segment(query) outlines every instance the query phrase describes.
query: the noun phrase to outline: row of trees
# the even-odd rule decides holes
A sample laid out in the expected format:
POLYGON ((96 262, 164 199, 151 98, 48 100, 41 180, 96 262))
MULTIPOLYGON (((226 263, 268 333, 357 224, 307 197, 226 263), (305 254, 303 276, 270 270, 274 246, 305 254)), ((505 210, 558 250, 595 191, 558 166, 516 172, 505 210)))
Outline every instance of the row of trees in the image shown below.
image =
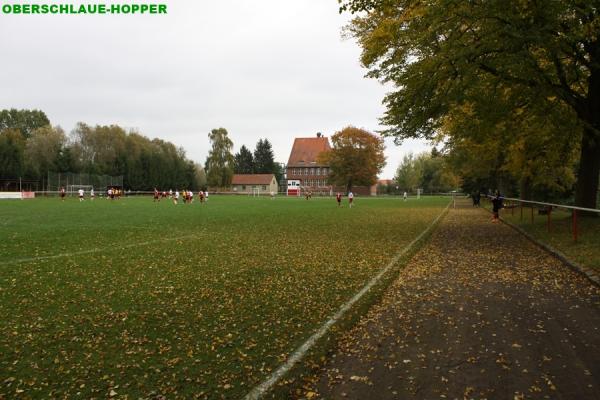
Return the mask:
POLYGON ((114 125, 93 127, 80 122, 68 136, 60 127, 53 127, 43 112, 36 110, 3 110, 0 114, 0 175, 4 178, 21 178, 43 181, 48 172, 80 172, 92 174, 118 176, 123 175, 125 188, 135 190, 150 190, 155 187, 166 188, 183 188, 198 189, 207 184, 203 168, 186 158, 184 150, 168 142, 158 139, 150 139, 136 132, 127 132, 121 127, 114 125))
POLYGON ((447 158, 434 148, 431 152, 424 152, 417 155, 410 153, 404 157, 396 172, 394 183, 400 191, 414 192, 417 189, 421 189, 425 192, 448 192, 461 188, 461 178, 455 174, 451 165, 449 165, 447 158))
POLYGON ((478 189, 481 185, 519 194, 523 197, 568 195, 573 190, 576 205, 596 208, 600 174, 600 32, 598 25, 600 10, 599 1, 560 0, 549 2, 464 1, 434 0, 425 3, 419 0, 339 0, 341 11, 351 11, 356 15, 345 33, 357 39, 363 50, 361 60, 370 77, 393 84, 394 89, 384 100, 387 109, 382 121, 387 127, 384 133, 401 141, 406 138, 423 138, 443 143, 448 163, 460 173, 466 190, 478 189))
POLYGON ((234 156, 232 152, 233 146, 233 142, 229 137, 226 128, 218 128, 211 131, 208 136, 211 143, 211 148, 205 164, 205 168, 207 172, 207 182, 210 187, 221 188, 230 186, 233 174, 275 174, 278 183, 283 176, 284 172, 281 164, 275 162, 271 143, 266 139, 259 139, 253 153, 243 144, 238 152, 234 156))
POLYGON ((0 176, 5 179, 23 178, 43 182, 48 172, 66 172, 116 176, 123 175, 125 188, 135 190, 151 190, 155 187, 164 188, 186 188, 197 190, 208 186, 220 188, 230 186, 233 173, 274 173, 279 181, 283 175, 282 165, 275 162, 271 143, 266 139, 259 139, 253 154, 244 145, 236 155, 232 154, 233 144, 225 128, 213 129, 208 136, 212 147, 203 168, 186 158, 184 149, 159 139, 150 139, 136 132, 127 132, 117 125, 103 126, 90 126, 80 121, 68 136, 60 127, 52 127, 48 118, 41 110, 0 110, 0 176))

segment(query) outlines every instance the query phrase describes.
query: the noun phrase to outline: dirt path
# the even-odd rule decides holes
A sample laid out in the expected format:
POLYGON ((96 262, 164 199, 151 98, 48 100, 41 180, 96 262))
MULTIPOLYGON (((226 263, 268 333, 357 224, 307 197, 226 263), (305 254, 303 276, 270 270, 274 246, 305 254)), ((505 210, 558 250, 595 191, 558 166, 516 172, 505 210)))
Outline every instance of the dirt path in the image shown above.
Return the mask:
POLYGON ((505 225, 492 224, 484 211, 463 207, 450 211, 430 241, 412 260, 376 306, 345 336, 306 396, 310 398, 347 399, 456 399, 526 399, 600 399, 600 290, 505 225))

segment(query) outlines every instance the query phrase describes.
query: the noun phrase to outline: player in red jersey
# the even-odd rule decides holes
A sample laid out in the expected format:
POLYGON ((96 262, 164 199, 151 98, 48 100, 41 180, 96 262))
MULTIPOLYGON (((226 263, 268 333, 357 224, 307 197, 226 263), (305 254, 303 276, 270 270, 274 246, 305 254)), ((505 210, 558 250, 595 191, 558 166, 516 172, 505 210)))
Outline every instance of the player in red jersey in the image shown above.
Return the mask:
POLYGON ((60 190, 60 197, 63 202, 65 200, 66 192, 64 187, 61 187, 60 190))
POLYGON ((157 202, 156 201, 160 202, 159 192, 155 187, 154 189, 154 198, 153 202, 157 202))

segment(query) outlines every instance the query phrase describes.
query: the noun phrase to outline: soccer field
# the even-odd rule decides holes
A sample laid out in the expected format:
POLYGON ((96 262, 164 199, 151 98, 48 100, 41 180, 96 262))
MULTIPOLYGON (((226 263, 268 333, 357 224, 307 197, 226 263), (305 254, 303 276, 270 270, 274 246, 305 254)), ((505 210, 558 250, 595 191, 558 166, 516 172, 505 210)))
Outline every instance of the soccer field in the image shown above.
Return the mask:
POLYGON ((212 196, 207 204, 175 205, 166 200, 154 204, 151 198, 98 199, 81 203, 73 197, 64 202, 54 198, 25 201, 3 201, 0 206, 0 398, 155 398, 240 398, 261 381, 343 305, 403 248, 432 223, 449 202, 449 198, 425 198, 414 200, 357 198, 353 208, 338 208, 334 199, 303 199, 212 196))

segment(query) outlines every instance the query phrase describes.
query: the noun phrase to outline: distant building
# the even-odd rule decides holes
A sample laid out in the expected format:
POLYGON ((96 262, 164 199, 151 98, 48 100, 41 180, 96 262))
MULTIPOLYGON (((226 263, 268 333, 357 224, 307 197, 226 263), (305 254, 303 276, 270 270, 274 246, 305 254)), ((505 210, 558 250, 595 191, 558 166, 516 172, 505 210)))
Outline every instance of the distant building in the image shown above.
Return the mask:
POLYGON ((387 194, 395 194, 397 191, 396 186, 397 186, 395 181, 391 179, 382 179, 378 181, 377 186, 377 193, 378 195, 387 194))
POLYGON ((269 194, 270 192, 277 193, 278 187, 275 175, 271 174, 234 174, 232 180, 232 191, 238 193, 248 193, 269 194))
MULTIPOLYGON (((328 183, 328 178, 330 171, 329 165, 318 162, 317 158, 320 153, 331 151, 331 147, 328 138, 318 133, 316 137, 302 138, 295 138, 286 168, 287 184, 287 194, 291 196, 300 195, 306 191, 310 191, 316 194, 321 194, 328 195, 338 191, 345 192, 346 188, 333 186, 328 183)), ((368 195, 372 195, 376 194, 376 184, 371 187, 353 187, 354 194, 368 195)))
POLYGON ((309 190, 315 193, 328 193, 333 189, 327 182, 329 171, 328 165, 322 164, 317 161, 318 155, 322 152, 326 152, 331 150, 328 138, 318 134, 317 137, 305 138, 295 138, 286 169, 287 181, 287 195, 298 195, 302 192, 309 190))

